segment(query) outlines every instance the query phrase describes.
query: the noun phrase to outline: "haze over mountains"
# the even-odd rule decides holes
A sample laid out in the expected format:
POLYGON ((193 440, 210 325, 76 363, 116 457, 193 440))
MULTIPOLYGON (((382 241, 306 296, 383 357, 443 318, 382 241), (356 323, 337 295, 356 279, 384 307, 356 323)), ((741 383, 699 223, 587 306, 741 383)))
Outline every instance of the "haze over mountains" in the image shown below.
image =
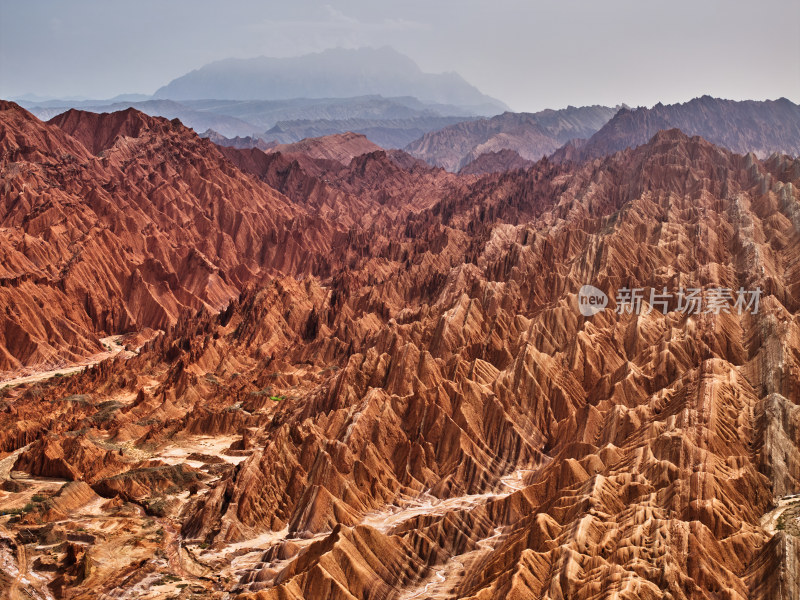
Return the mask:
POLYGON ((155 92, 154 97, 181 100, 204 98, 248 100, 274 100, 278 99, 346 97, 367 95, 398 96, 412 96, 426 103, 448 104, 467 107, 480 112, 504 110, 508 108, 501 102, 483 94, 455 73, 431 74, 423 73, 411 59, 389 47, 382 48, 332 49, 319 53, 291 58, 276 58, 228 59, 210 64, 176 79, 155 92))
POLYGON ((477 173, 502 171, 553 154, 556 161, 598 157, 647 142, 657 131, 676 127, 691 135, 700 135, 737 153, 756 152, 761 158, 777 151, 796 155, 800 149, 800 107, 788 100, 736 102, 703 96, 682 104, 638 108, 594 106, 511 114, 501 102, 487 97, 455 74, 435 75, 423 73, 412 60, 388 47, 352 50, 336 49, 293 58, 228 59, 206 65, 161 87, 152 98, 133 101, 29 102, 23 104, 39 117, 47 120, 73 107, 100 113, 133 107, 153 116, 180 119, 182 123, 223 145, 262 147, 349 132, 361 134, 383 148, 405 148, 411 155, 454 172, 465 168, 485 154, 491 155, 468 170, 477 173))
POLYGON ((70 102, 50 101, 43 103, 22 103, 41 119, 47 120, 71 108, 76 108, 93 112, 111 112, 134 108, 152 116, 160 116, 170 119, 176 118, 199 133, 217 134, 229 137, 254 137, 269 142, 290 143, 304 138, 350 131, 369 134, 377 144, 392 147, 402 147, 429 131, 479 116, 473 112, 456 106, 440 105, 427 105, 412 97, 386 98, 379 96, 364 96, 348 98, 297 99, 276 101, 238 101, 198 100, 178 102, 171 100, 151 100, 105 104, 94 101, 70 102))
POLYGON ((47 365, 92 354, 117 356, 72 376, 13 382, 0 399, 0 511, 1 585, 12 594, 66 598, 138 595, 254 599, 561 598, 592 600, 603 594, 632 599, 776 598, 800 587, 800 507, 781 497, 800 490, 800 163, 797 157, 740 155, 675 129, 658 131, 647 143, 587 162, 540 160, 525 169, 481 177, 457 175, 350 134, 306 141, 274 150, 219 148, 179 123, 130 110, 102 115, 72 110, 45 124, 11 102, 0 105, 2 366, 47 365), (658 291, 684 288, 763 290, 758 311, 686 313, 673 298, 662 311, 616 312, 623 286, 658 291), (609 293, 609 309, 589 318, 578 311, 577 291, 589 281, 609 293))
POLYGON ((433 75, 424 73, 407 57, 389 48, 356 50, 334 50, 288 59, 230 59, 207 65, 164 86, 152 97, 131 95, 106 101, 92 100, 73 101, 21 99, 21 104, 45 121, 71 108, 100 112, 112 112, 132 107, 152 116, 176 118, 199 133, 229 137, 255 137, 267 142, 292 143, 302 139, 351 131, 364 134, 383 147, 402 147, 430 131, 479 116, 496 114, 508 108, 503 103, 484 95, 456 74, 433 75))

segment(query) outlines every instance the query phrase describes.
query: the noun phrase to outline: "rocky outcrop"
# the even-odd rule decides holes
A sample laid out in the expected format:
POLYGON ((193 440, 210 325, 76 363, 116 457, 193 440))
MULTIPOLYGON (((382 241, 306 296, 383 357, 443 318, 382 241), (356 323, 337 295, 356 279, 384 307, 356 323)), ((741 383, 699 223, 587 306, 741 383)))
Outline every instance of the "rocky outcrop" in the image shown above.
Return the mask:
POLYGON ((158 496, 170 490, 174 492, 188 489, 191 484, 199 481, 204 478, 204 474, 186 465, 155 465, 131 469, 117 475, 101 479, 92 487, 96 492, 106 497, 114 497, 119 496, 126 499, 140 500, 153 496, 158 496))
POLYGON ((358 156, 381 150, 379 146, 371 142, 363 135, 349 132, 316 138, 308 138, 298 142, 287 144, 277 144, 265 150, 269 152, 279 152, 289 155, 297 154, 315 159, 330 160, 346 165, 353 159, 358 156))
POLYGON ((45 125, 12 103, 4 103, 0 112, 4 188, 0 202, 0 224, 6 232, 0 242, 4 258, 0 275, 0 304, 5 311, 0 318, 0 372, 27 366, 56 365, 103 351, 97 337, 148 328, 161 329, 175 323, 181 310, 219 310, 251 280, 274 270, 301 273, 323 269, 333 227, 311 218, 305 210, 268 186, 245 175, 222 157, 215 147, 175 121, 149 117, 134 110, 100 115, 72 110, 45 125))
POLYGON ((199 135, 208 139, 219 146, 241 149, 257 148, 263 150, 267 150, 275 144, 266 142, 261 137, 245 136, 246 137, 238 136, 231 138, 225 137, 213 129, 209 129, 199 135))
POLYGON ((459 173, 463 175, 481 175, 493 173, 500 173, 511 170, 522 169, 530 167, 534 161, 523 159, 516 151, 509 149, 504 149, 496 152, 487 152, 479 156, 459 170, 459 173))
POLYGON ((743 155, 751 151, 763 159, 774 153, 800 156, 800 106, 785 98, 763 101, 735 101, 703 96, 682 104, 666 105, 659 103, 651 108, 642 107, 635 109, 623 108, 579 148, 573 144, 555 153, 555 160, 583 160, 603 157, 615 152, 647 143, 658 131, 676 128, 691 136, 700 136, 713 143, 743 155))
POLYGON ((571 107, 561 110, 546 110, 536 113, 505 113, 491 118, 459 123, 429 133, 405 147, 406 151, 432 165, 439 166, 454 172, 464 168, 483 154, 511 150, 519 154, 523 159, 534 161, 552 153, 570 139, 590 137, 614 115, 614 109, 600 106, 579 107, 571 107))
POLYGON ((122 111, 98 115, 93 113, 71 109, 49 120, 48 124, 57 126, 81 142, 92 154, 97 155, 103 151, 111 148, 120 140, 124 138, 140 138, 147 132, 153 132, 161 136, 169 133, 172 125, 165 119, 153 118, 133 108, 129 108, 122 111))
POLYGON ((312 545, 295 560, 279 576, 280 586, 270 590, 239 596, 244 600, 263 600, 319 598, 329 598, 333 600, 349 600, 353 598, 388 598, 394 595, 398 582, 402 583, 415 575, 415 570, 422 567, 421 563, 408 562, 414 553, 413 549, 394 536, 386 536, 371 528, 362 526, 350 529, 338 524, 328 537, 312 545))
POLYGON ((221 147, 220 151, 241 170, 258 178, 322 218, 358 230, 372 226, 383 228, 411 213, 430 208, 446 193, 463 194, 465 187, 461 180, 439 169, 433 169, 402 151, 372 151, 355 157, 345 165, 333 160, 316 159, 303 155, 284 154, 277 151, 266 153, 256 149, 243 150, 221 147))
POLYGON ((82 480, 92 482, 128 469, 131 465, 126 465, 116 453, 104 449, 93 443, 84 436, 67 436, 57 439, 44 437, 33 444, 19 456, 14 465, 14 469, 38 476, 66 479, 72 481, 82 480))
POLYGON ((80 510, 87 507, 91 504, 99 501, 100 498, 85 481, 75 481, 64 485, 57 495, 51 498, 42 514, 43 520, 52 522, 55 521, 63 521, 80 510))

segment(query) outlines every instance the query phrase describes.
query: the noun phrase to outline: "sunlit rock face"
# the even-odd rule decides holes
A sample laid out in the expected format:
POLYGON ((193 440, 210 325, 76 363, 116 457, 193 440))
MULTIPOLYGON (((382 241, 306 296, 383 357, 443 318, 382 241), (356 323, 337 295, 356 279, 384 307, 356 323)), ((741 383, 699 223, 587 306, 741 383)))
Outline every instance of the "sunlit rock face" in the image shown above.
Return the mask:
POLYGON ((3 250, 20 273, 33 273, 1 287, 5 318, 7 369, 21 363, 24 344, 85 357, 101 332, 130 335, 146 326, 163 332, 129 344, 138 349, 75 375, 5 389, 0 422, 1 509, 22 509, 5 523, 0 548, 5 563, 37 575, 8 585, 67 598, 133 594, 157 585, 218 598, 550 598, 788 598, 798 587, 798 511, 787 496, 800 489, 800 161, 786 156, 737 155, 677 130, 661 131, 642 146, 589 162, 565 164, 542 160, 523 170, 477 178, 431 169, 403 153, 372 152, 342 159, 217 148, 176 124, 131 113, 100 117, 71 114, 44 125, 11 105, 4 105, 3 250), (162 265, 147 293, 129 293, 129 268, 145 263, 162 265), (56 285, 52 280, 76 241, 85 247, 56 285), (19 556, 29 534, 58 549, 19 556), (680 305, 680 291, 699 289, 704 302, 696 311, 680 305), (580 311, 580 296, 602 298, 596 311, 580 311), (712 290, 730 290, 730 303, 714 306, 712 290), (626 306, 625 289, 641 294, 638 310, 626 306), (199 248, 206 270, 188 261, 190 248, 199 248), (107 312, 87 310, 84 298, 94 298, 107 312), (739 290, 759 301, 736 306, 739 290), (80 273, 100 291, 78 287, 80 273), (68 345, 63 331, 81 332, 68 345))

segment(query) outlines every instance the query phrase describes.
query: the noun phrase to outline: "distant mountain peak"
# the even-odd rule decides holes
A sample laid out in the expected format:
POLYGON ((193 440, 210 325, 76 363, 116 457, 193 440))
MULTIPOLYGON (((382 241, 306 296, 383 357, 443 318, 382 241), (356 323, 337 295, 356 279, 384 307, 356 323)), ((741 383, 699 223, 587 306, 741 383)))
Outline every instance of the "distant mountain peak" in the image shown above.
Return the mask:
POLYGON ((229 58, 209 63, 174 80, 156 91, 153 97, 177 100, 202 99, 251 100, 278 100, 294 98, 341 98, 362 95, 380 95, 388 97, 411 96, 425 102, 443 103, 461 106, 493 105, 498 112, 509 109, 503 103, 482 93, 456 73, 429 74, 423 72, 411 58, 388 46, 377 48, 363 48, 353 49, 335 48, 316 53, 286 58, 259 57, 249 58, 229 58))

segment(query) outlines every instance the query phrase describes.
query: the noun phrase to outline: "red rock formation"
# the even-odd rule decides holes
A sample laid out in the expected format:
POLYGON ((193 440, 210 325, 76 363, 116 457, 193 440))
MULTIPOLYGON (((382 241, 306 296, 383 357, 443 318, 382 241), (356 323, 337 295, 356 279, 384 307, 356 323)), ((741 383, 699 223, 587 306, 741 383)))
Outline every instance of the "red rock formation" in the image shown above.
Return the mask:
POLYGON ((463 175, 481 175, 493 173, 499 173, 511 170, 522 169, 530 167, 534 162, 522 158, 515 150, 505 149, 495 152, 487 152, 479 156, 474 160, 460 169, 459 173, 463 175))
POLYGON ((46 521, 62 521, 77 513, 79 511, 100 500, 100 498, 91 488, 88 484, 82 481, 78 481, 64 485, 62 489, 48 502, 47 507, 42 515, 42 519, 46 521))
POLYGON ((105 477, 116 474, 130 467, 123 462, 116 453, 103 449, 82 436, 66 436, 59 439, 41 438, 27 449, 15 462, 14 469, 40 476, 66 479, 71 481, 82 480, 90 483, 105 477))
MULTIPOLYGON (((325 274, 293 262, 273 278, 247 285, 223 311, 183 312, 133 358, 108 362, 64 380, 4 392, 0 423, 4 452, 22 448, 13 468, 35 474, 56 473, 90 482, 98 492, 139 504, 125 519, 128 528, 157 520, 162 533, 148 542, 149 555, 105 575, 91 551, 66 558, 90 574, 82 579, 64 565, 63 590, 85 593, 141 589, 131 573, 173 573, 208 593, 230 593, 241 598, 600 598, 770 598, 797 587, 797 528, 768 525, 777 497, 800 490, 800 320, 800 161, 783 156, 760 162, 670 129, 638 148, 579 165, 540 160, 527 170, 463 179, 424 167, 402 154, 370 153, 343 165, 230 150, 218 165, 256 189, 272 181, 304 215, 325 208, 333 216, 325 274), (663 310, 648 310, 651 290, 761 288, 759 311, 684 314, 674 300, 663 310), (588 318, 578 310, 578 290, 588 283, 610 294, 608 309, 588 318), (642 288, 645 311, 618 314, 617 289, 642 288), (204 465, 199 441, 218 444, 219 463, 204 465)), ((109 535, 128 540, 122 526, 109 535)))
POLYGON ((266 153, 256 149, 242 150, 220 147, 220 151, 234 164, 245 172, 255 176, 290 198, 329 221, 350 227, 366 228, 370 226, 385 227, 394 220, 433 206, 446 191, 462 195, 464 186, 456 177, 432 168, 401 151, 386 152, 379 150, 355 157, 346 166, 332 160, 316 159, 301 155, 285 155, 279 152, 266 153))
POLYGON ((168 135, 173 126, 165 119, 153 118, 132 108, 126 110, 110 113, 97 114, 71 109, 49 120, 48 124, 56 126, 73 136, 85 146, 92 154, 97 155, 103 151, 112 148, 121 138, 141 138, 146 133, 154 133, 160 136, 168 135))
POLYGON ((227 162, 210 142, 204 141, 175 121, 148 117, 134 110, 100 115, 71 110, 45 125, 12 103, 4 103, 0 112, 0 134, 4 188, 0 204, 0 225, 5 232, 0 244, 3 259, 0 274, 0 371, 40 364, 54 364, 101 351, 96 335, 170 326, 183 308, 219 310, 249 281, 269 272, 312 273, 324 267, 333 225, 319 221, 268 186, 248 177, 227 162))
POLYGON ((316 159, 331 160, 346 165, 354 158, 361 155, 381 150, 379 146, 371 142, 363 135, 350 132, 339 134, 334 134, 317 138, 308 138, 301 141, 289 144, 279 144, 266 149, 267 152, 278 152, 289 155, 301 155, 316 159))

